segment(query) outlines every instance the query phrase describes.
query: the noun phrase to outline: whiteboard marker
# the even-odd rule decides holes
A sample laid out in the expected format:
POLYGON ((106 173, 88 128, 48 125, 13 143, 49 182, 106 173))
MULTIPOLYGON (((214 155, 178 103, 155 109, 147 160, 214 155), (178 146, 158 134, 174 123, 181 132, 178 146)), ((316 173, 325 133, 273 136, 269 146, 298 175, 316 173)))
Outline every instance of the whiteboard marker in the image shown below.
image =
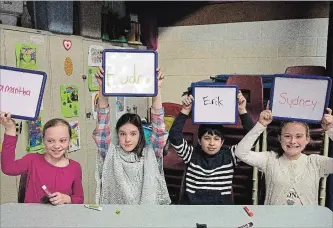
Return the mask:
POLYGON ((250 222, 246 224, 239 227, 237 228, 249 228, 253 226, 253 222, 250 222))
POLYGON ((45 185, 43 185, 42 188, 44 191, 48 196, 49 197, 51 197, 52 193, 49 191, 45 185))
POLYGON ((254 214, 246 205, 244 208, 244 209, 251 218, 254 214))

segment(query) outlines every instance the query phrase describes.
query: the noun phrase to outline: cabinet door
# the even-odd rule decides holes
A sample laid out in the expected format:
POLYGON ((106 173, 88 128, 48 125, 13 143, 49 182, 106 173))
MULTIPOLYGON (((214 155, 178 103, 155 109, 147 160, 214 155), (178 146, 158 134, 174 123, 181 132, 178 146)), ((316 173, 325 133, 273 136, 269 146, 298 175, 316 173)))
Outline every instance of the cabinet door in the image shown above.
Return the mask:
POLYGON ((80 163, 82 168, 82 181, 84 189, 85 202, 88 202, 88 190, 89 186, 88 181, 87 156, 87 144, 86 140, 87 128, 85 122, 85 96, 86 90, 85 81, 83 76, 82 38, 74 36, 51 35, 50 38, 50 43, 49 47, 50 53, 50 69, 52 77, 51 80, 51 92, 52 100, 50 101, 52 108, 52 118, 61 118, 65 119, 69 122, 73 122, 78 121, 80 130, 80 150, 75 151, 68 154, 70 158, 80 163), (62 113, 60 90, 61 85, 76 85, 78 88, 78 95, 79 109, 78 116, 70 117, 64 117, 62 113), (71 46, 67 51, 64 46, 64 42, 71 42, 71 46))
POLYGON ((98 92, 96 91, 90 91, 88 81, 88 72, 89 68, 88 63, 88 59, 89 47, 92 45, 97 46, 101 46, 102 48, 106 48, 106 44, 102 42, 94 40, 88 39, 83 39, 83 74, 86 75, 85 86, 84 90, 85 98, 85 108, 82 112, 85 116, 86 132, 87 154, 87 166, 88 184, 89 182, 88 189, 88 203, 95 203, 96 184, 95 177, 96 160, 97 148, 94 141, 92 137, 93 130, 95 129, 97 120, 93 118, 92 112, 93 114, 92 103, 93 101, 92 96, 93 92, 98 92))
MULTIPOLYGON (((49 73, 48 48, 48 36, 37 32, 35 34, 32 29, 31 32, 27 32, 3 29, 0 36, 1 52, 1 64, 8 66, 16 67, 16 57, 15 46, 18 44, 33 44, 37 46, 36 58, 37 64, 37 70, 46 72, 49 77, 49 73)), ((20 177, 8 177, 1 173, 1 203, 10 202, 17 202, 17 189, 20 177)), ((18 136, 18 141, 16 151, 16 158, 19 158, 23 156, 27 153, 26 150, 28 139, 28 131, 26 121, 23 121, 22 124, 22 132, 18 136)), ((43 103, 43 110, 41 114, 43 121, 48 120, 50 113, 50 107, 46 101, 50 100, 50 80, 48 76, 48 78, 44 92, 43 103)), ((0 141, 2 142, 3 134, 0 133, 0 141)), ((23 104, 17 104, 20 105, 25 105, 23 104)), ((21 121, 17 120, 20 123, 21 121)))

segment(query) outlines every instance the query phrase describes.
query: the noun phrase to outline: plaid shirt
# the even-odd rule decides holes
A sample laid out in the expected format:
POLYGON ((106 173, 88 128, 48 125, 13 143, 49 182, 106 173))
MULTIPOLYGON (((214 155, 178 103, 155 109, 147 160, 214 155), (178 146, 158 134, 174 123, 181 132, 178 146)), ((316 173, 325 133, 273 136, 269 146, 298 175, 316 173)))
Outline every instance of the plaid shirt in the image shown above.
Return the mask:
MULTIPOLYGON (((110 108, 97 108, 97 125, 93 132, 93 138, 98 148, 98 152, 100 153, 103 158, 105 158, 107 151, 108 153, 109 146, 111 142, 110 123, 110 108)), ((168 134, 165 128, 164 117, 164 108, 159 109, 155 109, 151 108, 151 114, 152 128, 151 141, 156 157, 163 157, 163 149, 166 143, 168 136, 168 134)))

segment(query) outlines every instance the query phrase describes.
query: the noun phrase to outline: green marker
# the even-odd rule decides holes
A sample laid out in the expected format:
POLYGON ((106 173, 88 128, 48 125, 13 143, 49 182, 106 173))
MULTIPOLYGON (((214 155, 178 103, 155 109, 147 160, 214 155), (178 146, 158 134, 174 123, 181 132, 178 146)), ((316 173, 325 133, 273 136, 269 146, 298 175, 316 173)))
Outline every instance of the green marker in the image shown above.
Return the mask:
POLYGON ((85 204, 84 206, 87 208, 99 211, 103 210, 102 209, 102 207, 98 206, 100 205, 92 204, 85 204))

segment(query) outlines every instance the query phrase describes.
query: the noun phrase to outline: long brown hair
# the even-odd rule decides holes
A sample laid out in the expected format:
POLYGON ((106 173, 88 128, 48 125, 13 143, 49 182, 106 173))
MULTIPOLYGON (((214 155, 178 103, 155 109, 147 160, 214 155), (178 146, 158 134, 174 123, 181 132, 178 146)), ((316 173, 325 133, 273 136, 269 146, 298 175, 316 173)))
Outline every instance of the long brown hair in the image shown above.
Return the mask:
POLYGON ((137 157, 142 157, 142 153, 144 148, 146 145, 146 143, 143 128, 140 116, 136 114, 130 113, 126 113, 122 115, 117 122, 116 126, 116 130, 117 134, 118 135, 120 127, 121 127, 125 124, 128 123, 132 124, 138 128, 139 134, 139 139, 138 143, 132 152, 136 153, 139 156, 137 157))

